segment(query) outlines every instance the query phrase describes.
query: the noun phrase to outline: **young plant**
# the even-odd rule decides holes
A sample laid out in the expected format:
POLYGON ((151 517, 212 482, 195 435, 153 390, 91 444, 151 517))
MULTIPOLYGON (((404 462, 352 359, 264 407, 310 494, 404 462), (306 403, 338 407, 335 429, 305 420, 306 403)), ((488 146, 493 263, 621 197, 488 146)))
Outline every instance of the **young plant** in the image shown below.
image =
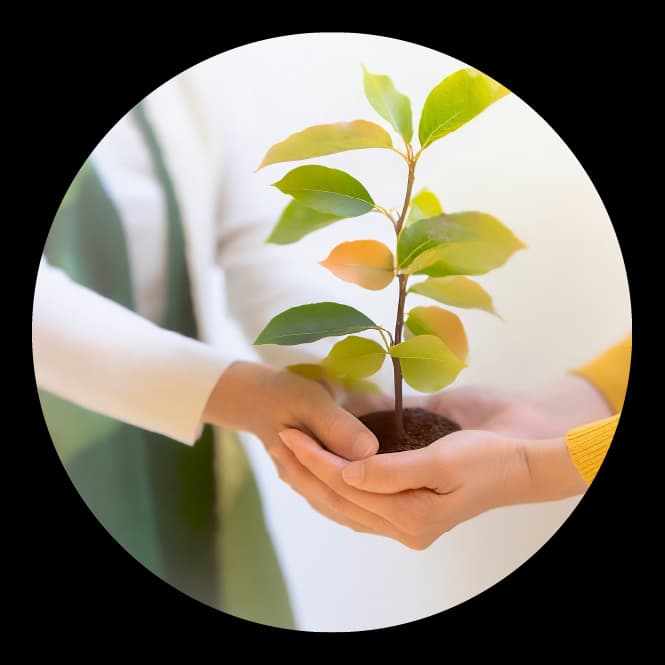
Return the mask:
MULTIPOLYGON (((348 336, 335 344, 321 364, 294 365, 288 368, 311 379, 338 382, 351 390, 373 390, 377 387, 365 379, 379 371, 388 355, 393 363, 395 407, 390 416, 399 450, 429 444, 443 433, 434 426, 430 441, 408 442, 413 418, 405 420, 402 398, 402 381, 421 392, 436 392, 453 382, 466 364, 468 345, 463 324, 455 313, 438 306, 412 308, 405 316, 405 303, 408 293, 417 293, 454 308, 478 308, 496 314, 490 295, 470 275, 482 275, 502 265, 524 244, 504 225, 490 214, 475 211, 445 212, 436 195, 426 188, 413 195, 417 163, 423 152, 439 140, 452 133, 510 92, 505 87, 475 69, 462 69, 445 78, 429 94, 422 110, 418 129, 419 149, 412 146, 413 130, 410 99, 397 90, 388 76, 372 74, 363 67, 365 96, 376 112, 391 125, 404 144, 404 151, 396 148, 388 131, 373 122, 361 120, 313 126, 292 135, 269 149, 258 168, 351 150, 377 148, 399 155, 406 164, 405 194, 399 211, 377 204, 359 180, 341 170, 318 165, 303 165, 292 170, 273 185, 291 198, 267 241, 278 245, 296 242, 311 232, 347 218, 378 212, 395 228, 395 248, 372 239, 342 242, 320 263, 339 278, 371 290, 382 290, 397 279, 396 321, 390 331, 352 307, 330 301, 293 307, 275 316, 260 333, 254 344, 296 345, 330 337, 348 336), (356 334, 374 330, 376 340, 356 334), (410 278, 422 275, 427 278, 409 286, 410 278), (408 339, 403 340, 405 325, 408 339)), ((363 420, 379 436, 386 431, 371 418, 363 420)), ((459 428, 455 423, 444 432, 459 428)))

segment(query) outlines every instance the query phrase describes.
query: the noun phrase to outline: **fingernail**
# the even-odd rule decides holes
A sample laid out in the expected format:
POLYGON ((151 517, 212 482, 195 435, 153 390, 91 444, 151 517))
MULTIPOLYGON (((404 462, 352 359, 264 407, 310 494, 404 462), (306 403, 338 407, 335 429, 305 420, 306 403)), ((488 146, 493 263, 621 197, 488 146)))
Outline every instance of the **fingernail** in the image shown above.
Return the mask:
POLYGON ((356 486, 362 483, 365 474, 364 463, 351 463, 344 468, 342 474, 344 480, 348 485, 356 486))
POLYGON ((354 440, 352 447, 352 451, 355 458, 363 458, 372 455, 376 449, 376 442, 373 436, 366 434, 359 434, 354 440))
POLYGON ((288 437, 285 432, 279 432, 278 435, 281 440, 288 449, 292 451, 292 445, 288 437))

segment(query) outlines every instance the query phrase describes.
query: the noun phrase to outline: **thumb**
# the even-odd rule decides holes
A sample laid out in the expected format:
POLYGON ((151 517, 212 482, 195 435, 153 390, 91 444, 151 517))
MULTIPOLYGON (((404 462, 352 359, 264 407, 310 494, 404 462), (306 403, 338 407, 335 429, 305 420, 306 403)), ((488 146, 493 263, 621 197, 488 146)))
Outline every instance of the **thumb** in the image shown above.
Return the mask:
POLYGON ((343 479, 349 485, 370 492, 390 494, 410 489, 416 489, 433 486, 433 461, 427 449, 378 455, 362 461, 355 461, 347 465, 343 471, 343 479))
POLYGON ((379 446, 378 441, 372 432, 354 416, 330 400, 322 408, 310 409, 301 416, 303 423, 311 432, 315 438, 331 452, 348 460, 355 460, 364 458, 376 453, 379 446))

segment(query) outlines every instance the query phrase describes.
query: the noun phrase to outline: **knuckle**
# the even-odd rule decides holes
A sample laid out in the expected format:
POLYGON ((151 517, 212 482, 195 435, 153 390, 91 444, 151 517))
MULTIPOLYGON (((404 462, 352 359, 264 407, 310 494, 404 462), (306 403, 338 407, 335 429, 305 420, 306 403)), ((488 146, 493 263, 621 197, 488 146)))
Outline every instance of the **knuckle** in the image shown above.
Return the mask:
POLYGON ((323 426, 325 430, 331 433, 337 432, 344 428, 346 421, 345 413, 337 409, 333 409, 323 417, 323 426))

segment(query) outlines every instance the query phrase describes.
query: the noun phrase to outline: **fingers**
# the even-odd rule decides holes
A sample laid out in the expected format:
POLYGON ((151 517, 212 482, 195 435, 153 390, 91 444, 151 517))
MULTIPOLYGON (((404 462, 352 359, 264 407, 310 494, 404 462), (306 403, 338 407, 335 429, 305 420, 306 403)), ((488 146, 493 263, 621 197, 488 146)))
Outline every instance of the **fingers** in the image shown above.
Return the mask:
POLYGON ((307 435, 297 430, 289 429, 280 433, 280 437, 292 450, 300 462, 306 467, 320 480, 334 491, 353 505, 361 507, 382 519, 383 526, 373 525, 382 535, 388 535, 413 548, 420 549, 430 544, 440 532, 432 531, 432 520, 438 509, 436 503, 441 497, 428 489, 412 490, 391 495, 387 495, 365 492, 349 486, 342 478, 342 473, 348 462, 323 449, 307 435))
POLYGON ((344 467, 342 474, 344 481, 349 485, 368 492, 391 494, 411 489, 428 488, 436 488, 439 484, 439 479, 435 478, 437 466, 434 462, 435 449, 428 448, 418 450, 377 455, 365 460, 352 462, 344 467))
POLYGON ((337 493, 308 470, 287 447, 280 442, 276 442, 270 447, 269 452, 278 471, 280 479, 287 483, 298 493, 316 510, 330 519, 359 532, 374 533, 382 533, 393 537, 397 535, 394 529, 382 518, 352 503, 337 493))
POLYGON ((374 454, 378 449, 378 441, 372 432, 366 427, 354 416, 339 406, 331 400, 324 405, 310 400, 298 410, 298 417, 305 427, 310 430, 314 437, 328 449, 337 455, 346 459, 361 459, 374 454))

